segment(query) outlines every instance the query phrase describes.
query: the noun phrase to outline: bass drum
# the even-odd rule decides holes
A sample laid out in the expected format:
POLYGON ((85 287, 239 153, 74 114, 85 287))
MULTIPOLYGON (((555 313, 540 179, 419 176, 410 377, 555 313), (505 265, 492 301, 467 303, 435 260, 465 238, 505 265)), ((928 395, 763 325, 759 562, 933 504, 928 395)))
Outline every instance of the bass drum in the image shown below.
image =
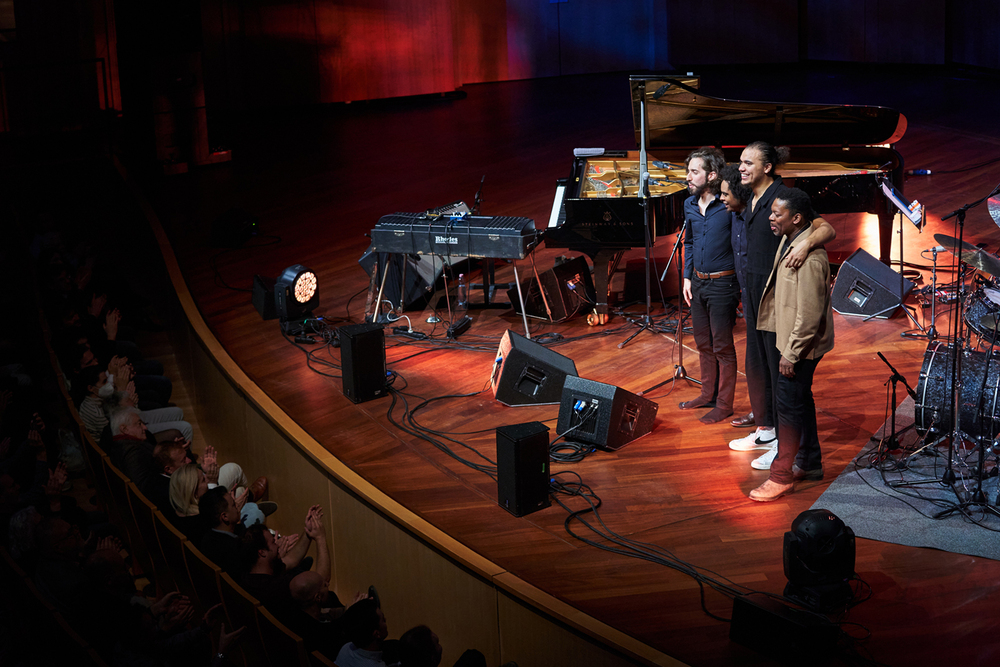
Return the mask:
MULTIPOLYGON (((1000 430, 1000 352, 993 349, 986 351, 961 351, 960 429, 970 436, 978 436, 982 417, 982 436, 994 439, 1000 430)), ((953 348, 942 341, 931 341, 926 351, 916 390, 915 421, 916 430, 922 435, 947 433, 953 428, 952 409, 952 361, 955 353, 953 348)))
POLYGON ((991 344, 995 335, 1000 344, 1000 334, 995 334, 993 330, 983 325, 981 321, 985 315, 1000 315, 1000 291, 990 287, 980 287, 970 296, 965 309, 964 318, 966 325, 980 337, 984 343, 991 344))

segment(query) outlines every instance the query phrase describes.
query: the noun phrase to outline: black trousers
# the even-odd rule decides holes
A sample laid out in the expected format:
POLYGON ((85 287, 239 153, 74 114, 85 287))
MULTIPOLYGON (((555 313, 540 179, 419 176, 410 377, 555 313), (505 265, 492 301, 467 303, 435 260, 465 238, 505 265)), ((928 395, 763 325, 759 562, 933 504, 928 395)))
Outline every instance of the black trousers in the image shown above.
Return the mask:
POLYGON ((691 314, 693 332, 699 356, 702 387, 701 397, 715 401, 718 407, 731 410, 733 406, 737 371, 737 358, 733 335, 737 308, 740 298, 740 290, 736 275, 704 280, 694 275, 692 281, 692 293, 691 314))
POLYGON ((779 421, 778 436, 778 452, 770 470, 770 479, 776 483, 787 484, 793 482, 792 469, 793 462, 804 470, 815 470, 822 466, 821 449, 818 436, 816 409, 812 392, 813 377, 820 359, 800 359, 794 366, 794 378, 778 375, 775 394, 779 421))
POLYGON ((779 353, 776 347, 776 336, 774 332, 757 331, 758 310, 768 276, 748 273, 746 277, 746 288, 743 295, 744 314, 747 327, 745 362, 749 399, 758 427, 773 428, 777 425, 776 411, 773 395, 777 382, 779 353))

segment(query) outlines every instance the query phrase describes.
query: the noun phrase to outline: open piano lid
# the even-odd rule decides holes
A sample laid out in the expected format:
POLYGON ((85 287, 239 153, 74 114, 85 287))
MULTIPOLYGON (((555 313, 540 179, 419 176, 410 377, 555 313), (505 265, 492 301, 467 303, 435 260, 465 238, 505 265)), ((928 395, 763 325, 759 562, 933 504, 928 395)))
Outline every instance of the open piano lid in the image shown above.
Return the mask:
POLYGON ((640 145, 640 93, 645 92, 649 149, 668 147, 697 147, 707 145, 743 146, 759 140, 778 145, 802 146, 892 145, 904 135, 907 123, 905 116, 896 110, 874 106, 799 104, 731 100, 704 95, 699 90, 700 79, 696 76, 646 76, 632 75, 630 83, 636 146, 640 145))

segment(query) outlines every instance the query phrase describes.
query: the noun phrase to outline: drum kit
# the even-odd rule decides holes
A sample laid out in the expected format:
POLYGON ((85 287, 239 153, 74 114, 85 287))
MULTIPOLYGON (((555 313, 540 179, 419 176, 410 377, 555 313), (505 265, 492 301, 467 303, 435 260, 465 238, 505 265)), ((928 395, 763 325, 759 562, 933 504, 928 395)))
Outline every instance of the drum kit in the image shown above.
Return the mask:
MULTIPOLYGON (((941 245, 935 251, 948 250, 962 261, 957 290, 957 315, 952 323, 952 335, 946 340, 936 339, 933 324, 929 330, 931 339, 925 352, 915 395, 915 427, 926 443, 920 450, 933 452, 938 445, 948 440, 948 461, 942 479, 927 480, 927 483, 940 482, 955 488, 958 481, 976 483, 976 489, 961 505, 942 512, 942 516, 963 509, 963 505, 978 505, 995 514, 1000 514, 985 498, 982 489, 982 479, 998 474, 998 462, 987 471, 987 459, 1000 449, 1000 308, 1000 258, 962 240, 936 233, 933 238, 941 245), (977 462, 964 463, 978 452, 977 462)), ((990 213, 1000 226, 1000 196, 989 200, 990 213)), ((936 285, 931 294, 936 299, 936 285)))

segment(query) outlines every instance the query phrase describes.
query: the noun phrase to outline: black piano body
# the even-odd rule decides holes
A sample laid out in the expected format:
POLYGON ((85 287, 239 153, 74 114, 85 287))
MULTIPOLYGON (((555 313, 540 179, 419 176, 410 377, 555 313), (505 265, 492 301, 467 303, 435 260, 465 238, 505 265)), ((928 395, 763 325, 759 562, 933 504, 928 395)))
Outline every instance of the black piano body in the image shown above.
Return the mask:
MULTIPOLYGON (((641 145, 641 99, 646 101, 647 155, 650 177, 651 242, 680 228, 686 194, 684 160, 692 149, 708 145, 722 148, 728 162, 737 162, 744 146, 758 140, 791 147, 791 160, 777 170, 788 185, 806 190, 819 214, 866 212, 879 216, 880 259, 888 264, 892 235, 893 213, 880 189, 879 179, 885 177, 902 193, 904 160, 892 146, 906 131, 906 118, 896 110, 872 106, 797 104, 732 100, 702 95, 698 76, 631 76, 630 80, 636 146, 641 145)), ((545 237, 546 247, 583 251, 594 260, 599 313, 607 313, 606 286, 624 250, 645 246, 643 201, 638 196, 639 151, 617 151, 575 158, 569 178, 560 179, 545 237)))

